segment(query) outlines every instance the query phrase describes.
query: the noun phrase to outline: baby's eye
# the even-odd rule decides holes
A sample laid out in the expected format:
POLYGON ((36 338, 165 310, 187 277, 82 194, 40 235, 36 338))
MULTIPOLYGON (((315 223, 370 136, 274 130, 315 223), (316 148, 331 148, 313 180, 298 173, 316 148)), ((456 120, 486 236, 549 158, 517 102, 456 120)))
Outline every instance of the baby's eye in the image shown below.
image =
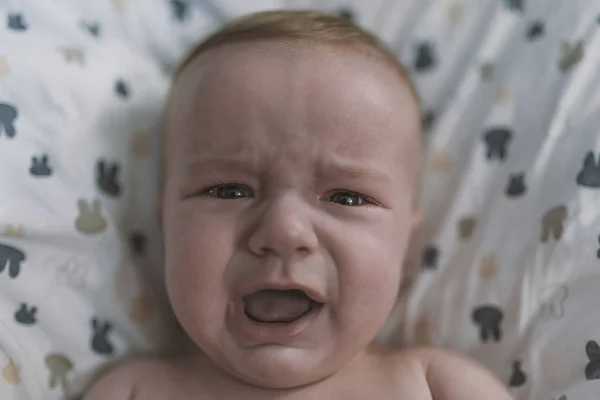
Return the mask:
POLYGON ((223 199, 237 199, 247 197, 252 197, 251 191, 243 186, 238 184, 225 184, 217 186, 208 189, 206 193, 210 196, 223 199))
POLYGON ((340 191, 329 194, 326 198, 326 200, 335 203, 346 206, 360 206, 366 204, 370 204, 369 200, 363 196, 357 193, 349 191, 340 191))

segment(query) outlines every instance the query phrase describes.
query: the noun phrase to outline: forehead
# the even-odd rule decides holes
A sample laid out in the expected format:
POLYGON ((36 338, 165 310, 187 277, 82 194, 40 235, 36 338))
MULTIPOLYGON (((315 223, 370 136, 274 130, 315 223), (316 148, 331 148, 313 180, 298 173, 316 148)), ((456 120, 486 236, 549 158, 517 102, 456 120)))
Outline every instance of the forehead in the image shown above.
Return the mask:
POLYGON ((300 158, 307 161, 324 153, 354 158, 377 159, 381 162, 396 160, 406 156, 405 152, 412 142, 419 140, 419 124, 418 107, 406 82, 401 79, 397 71, 378 58, 354 51, 325 46, 306 48, 273 43, 253 43, 228 45, 208 52, 192 61, 177 80, 173 89, 168 114, 167 152, 177 152, 177 157, 167 156, 178 163, 204 156, 215 158, 239 154, 250 159, 265 160, 278 157, 284 159, 300 158))

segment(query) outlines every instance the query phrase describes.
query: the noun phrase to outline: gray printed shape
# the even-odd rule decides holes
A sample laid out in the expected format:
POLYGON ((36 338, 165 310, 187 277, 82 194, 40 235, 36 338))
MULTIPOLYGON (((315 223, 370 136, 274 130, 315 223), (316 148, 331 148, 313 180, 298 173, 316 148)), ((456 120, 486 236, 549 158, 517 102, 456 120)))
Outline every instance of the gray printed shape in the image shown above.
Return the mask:
POLYGON ((17 310, 14 315, 15 321, 23 325, 34 325, 37 321, 36 315, 37 313, 37 306, 29 306, 25 303, 21 303, 20 307, 17 310))
POLYGON ((585 351, 590 362, 586 365, 585 370, 586 380, 596 380, 600 379, 600 347, 596 341, 591 340, 586 343, 585 351))
POLYGON ((117 163, 110 163, 104 160, 100 160, 97 164, 96 171, 96 179, 98 186, 102 192, 109 196, 114 197, 118 196, 121 192, 121 186, 118 180, 118 176, 120 168, 117 163))
POLYGON ((489 160, 497 159, 501 161, 505 160, 507 156, 508 145, 513 136, 510 129, 502 127, 496 127, 488 129, 484 135, 484 139, 486 146, 486 158, 489 160))
POLYGON ((516 361, 513 361, 513 369, 509 384, 511 388, 512 387, 518 387, 523 386, 526 382, 527 378, 526 375, 522 369, 522 362, 518 360, 514 360, 516 361))
POLYGON ((26 257, 24 252, 17 248, 4 244, 0 244, 0 275, 8 266, 8 273, 9 277, 14 279, 20 274, 21 268, 21 263, 25 261, 26 257))
POLYGON ((44 154, 40 156, 33 156, 31 166, 29 171, 32 176, 37 177, 47 177, 51 175, 52 171, 49 165, 48 158, 48 154, 44 154))
POLYGON ((500 341, 502 337, 501 323, 504 318, 502 311, 498 308, 490 305, 482 306, 475 309, 472 314, 472 319, 479 329, 479 338, 482 343, 486 343, 491 339, 496 342, 500 341))
POLYGON ((93 331, 91 343, 91 347, 94 352, 104 355, 109 355, 113 354, 114 350, 113 346, 110 342, 108 338, 108 333, 112 330, 112 326, 109 321, 104 322, 100 322, 97 318, 92 318, 91 324, 93 331))
POLYGON ((172 13, 176 20, 180 22, 184 22, 187 18, 189 13, 188 6, 187 2, 186 2, 182 0, 170 0, 170 5, 172 12, 172 13))
POLYGON ((597 164, 596 159, 594 152, 590 151, 586 155, 584 159, 582 168, 579 172, 576 178, 576 182, 581 186, 595 189, 600 188, 600 162, 597 164))
POLYGON ((509 177, 509 181, 506 187, 505 192, 506 196, 512 198, 519 197, 525 194, 526 190, 525 179, 525 175, 522 173, 518 174, 511 174, 509 177))
POLYGON ((10 104, 6 103, 0 103, 0 136, 4 132, 8 138, 13 138, 16 134, 15 122, 18 116, 18 111, 16 107, 10 104))
POLYGON ((425 72, 430 70, 434 68, 436 63, 435 49, 433 43, 428 42, 424 42, 420 43, 416 46, 416 56, 414 65, 414 69, 418 72, 425 72))
POLYGON ((21 32, 27 30, 28 27, 26 22, 25 22, 23 14, 19 13, 8 13, 7 25, 9 29, 14 31, 21 32))

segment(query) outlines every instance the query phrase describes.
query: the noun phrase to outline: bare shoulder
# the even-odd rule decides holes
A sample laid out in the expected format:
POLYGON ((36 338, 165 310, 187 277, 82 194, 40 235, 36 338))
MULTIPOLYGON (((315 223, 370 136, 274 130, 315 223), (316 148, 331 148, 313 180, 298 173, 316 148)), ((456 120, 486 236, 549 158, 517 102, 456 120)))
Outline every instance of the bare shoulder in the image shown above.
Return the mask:
POLYGON ((490 371, 480 363, 456 352, 446 350, 427 348, 409 348, 392 350, 387 357, 388 370, 400 374, 409 374, 416 380, 425 382, 431 395, 434 399, 447 400, 465 400, 486 398, 492 400, 510 400, 511 398, 504 384, 490 371))
POLYGON ((149 382, 153 385, 160 385, 161 381, 170 379, 177 372, 179 361, 174 358, 169 358, 147 357, 126 362, 111 368, 99 376, 97 380, 93 383, 90 390, 83 399, 86 400, 132 400, 137 399, 141 391, 145 391, 149 382))

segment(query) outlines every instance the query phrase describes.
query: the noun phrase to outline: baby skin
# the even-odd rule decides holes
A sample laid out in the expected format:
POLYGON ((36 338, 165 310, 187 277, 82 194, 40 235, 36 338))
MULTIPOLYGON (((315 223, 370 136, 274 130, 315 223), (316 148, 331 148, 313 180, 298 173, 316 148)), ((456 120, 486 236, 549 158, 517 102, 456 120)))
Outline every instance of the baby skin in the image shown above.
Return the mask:
POLYGON ((162 213, 166 254, 166 286, 174 314, 198 349, 179 356, 142 359, 126 363, 101 377, 87 395, 86 400, 340 399, 463 400, 510 400, 502 383, 483 367, 455 353, 429 349, 384 349, 371 344, 394 306, 402 276, 402 266, 412 232, 420 217, 415 203, 421 158, 419 108, 408 83, 392 68, 375 55, 329 45, 299 45, 266 40, 247 43, 234 43, 210 50, 192 60, 175 81, 167 113, 165 175, 162 213))

